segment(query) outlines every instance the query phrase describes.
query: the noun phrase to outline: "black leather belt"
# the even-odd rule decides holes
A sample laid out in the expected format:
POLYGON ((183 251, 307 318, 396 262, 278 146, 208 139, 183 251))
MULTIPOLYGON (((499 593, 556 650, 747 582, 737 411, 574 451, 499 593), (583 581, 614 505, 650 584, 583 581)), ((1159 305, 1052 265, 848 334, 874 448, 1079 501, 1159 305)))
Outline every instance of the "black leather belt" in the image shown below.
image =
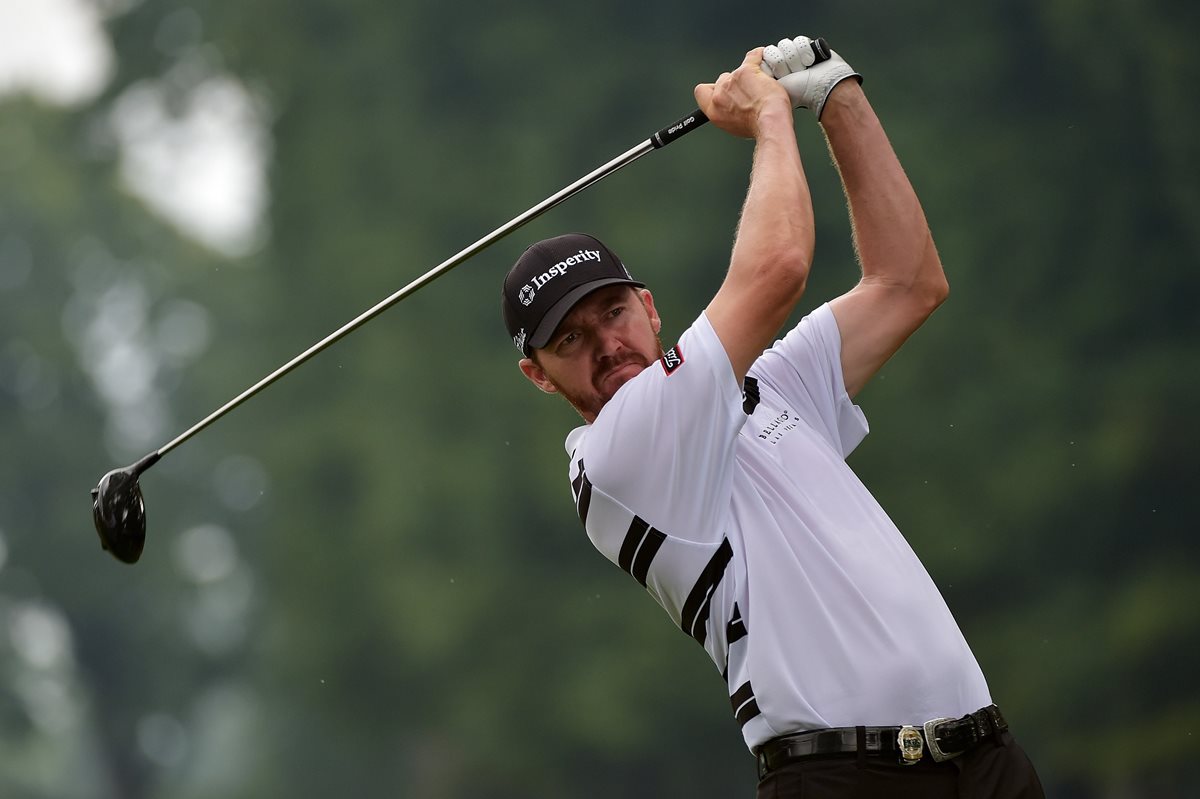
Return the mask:
POLYGON ((1002 732, 1009 728, 997 706, 991 705, 957 719, 939 718, 925 722, 922 726, 882 727, 852 727, 817 730, 783 736, 767 741, 756 750, 760 778, 782 765, 804 758, 835 754, 894 755, 901 764, 911 765, 921 762, 943 762, 964 753, 990 737, 998 741, 1002 732))

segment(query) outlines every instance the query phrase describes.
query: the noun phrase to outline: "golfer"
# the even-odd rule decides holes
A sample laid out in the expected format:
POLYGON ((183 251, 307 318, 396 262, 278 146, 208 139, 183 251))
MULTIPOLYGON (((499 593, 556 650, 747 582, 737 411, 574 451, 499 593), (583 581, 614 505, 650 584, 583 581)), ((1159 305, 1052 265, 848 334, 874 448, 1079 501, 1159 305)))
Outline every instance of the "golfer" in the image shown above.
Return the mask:
POLYGON ((829 796, 952 797, 1042 797, 1039 780, 989 693, 983 674, 937 588, 896 526, 844 461, 869 430, 853 397, 947 297, 948 287, 923 211, 854 72, 838 54, 814 64, 813 43, 802 37, 751 51, 738 68, 694 89, 700 108, 717 127, 755 142, 750 181, 726 277, 713 299, 680 338, 664 350, 654 298, 606 245, 588 235, 570 234, 533 244, 503 281, 502 301, 505 324, 521 354, 520 369, 540 390, 566 397, 586 423, 568 435, 569 476, 579 516, 593 545, 645 587, 678 626, 702 646, 726 679, 733 715, 758 763, 758 797, 829 796), (793 104, 812 109, 823 128, 847 196, 862 276, 853 290, 821 306, 776 340, 805 289, 814 247, 813 210, 793 127, 793 104))

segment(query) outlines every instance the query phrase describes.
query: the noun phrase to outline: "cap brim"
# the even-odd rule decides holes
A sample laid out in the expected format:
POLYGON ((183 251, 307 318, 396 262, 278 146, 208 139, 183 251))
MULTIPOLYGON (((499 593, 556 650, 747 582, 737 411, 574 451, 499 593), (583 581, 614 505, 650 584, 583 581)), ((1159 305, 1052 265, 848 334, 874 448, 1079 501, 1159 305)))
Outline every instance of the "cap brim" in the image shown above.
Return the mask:
POLYGON ((576 287, 567 293, 550 308, 527 340, 526 346, 529 350, 543 348, 548 344, 558 326, 576 303, 589 293, 606 286, 621 284, 642 288, 645 284, 631 279, 613 277, 595 280, 576 287))

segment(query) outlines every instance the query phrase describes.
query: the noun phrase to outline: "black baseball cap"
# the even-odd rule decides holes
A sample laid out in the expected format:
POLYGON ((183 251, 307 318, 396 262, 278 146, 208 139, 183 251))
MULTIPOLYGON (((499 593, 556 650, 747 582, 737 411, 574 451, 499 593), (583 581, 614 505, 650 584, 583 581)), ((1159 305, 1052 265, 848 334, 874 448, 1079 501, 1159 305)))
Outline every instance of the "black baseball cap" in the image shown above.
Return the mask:
POLYGON ((517 348, 528 357, 532 349, 544 347, 549 341, 557 327, 575 304, 587 294, 601 287, 617 284, 644 287, 643 283, 634 280, 618 257, 608 247, 590 235, 572 233, 540 241, 530 246, 517 261, 505 278, 502 290, 502 312, 507 330, 517 348))

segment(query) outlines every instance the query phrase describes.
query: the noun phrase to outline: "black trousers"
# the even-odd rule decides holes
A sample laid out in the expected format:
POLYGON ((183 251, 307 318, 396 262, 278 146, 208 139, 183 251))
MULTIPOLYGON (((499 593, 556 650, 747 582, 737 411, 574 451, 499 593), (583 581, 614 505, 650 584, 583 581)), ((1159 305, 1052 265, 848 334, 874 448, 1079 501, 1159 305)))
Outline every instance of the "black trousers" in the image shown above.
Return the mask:
POLYGON ((898 763, 894 757, 843 755, 812 757, 787 764, 769 773, 758 784, 757 799, 829 799, 883 797, 892 799, 1044 799, 1044 792, 1030 760, 1009 733, 1004 732, 1000 742, 985 741, 969 752, 943 763, 923 762, 909 766, 898 763))

